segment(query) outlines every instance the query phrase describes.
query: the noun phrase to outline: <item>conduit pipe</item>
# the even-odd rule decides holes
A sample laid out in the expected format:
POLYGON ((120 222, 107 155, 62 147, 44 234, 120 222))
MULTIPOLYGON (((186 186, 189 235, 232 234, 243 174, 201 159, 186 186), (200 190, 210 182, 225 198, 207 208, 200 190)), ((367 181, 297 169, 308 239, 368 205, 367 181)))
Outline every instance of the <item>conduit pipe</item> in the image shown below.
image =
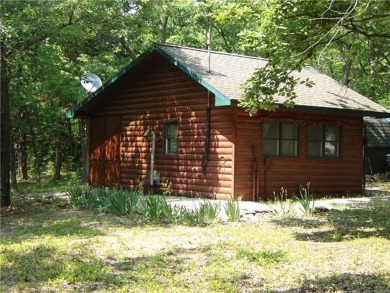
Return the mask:
POLYGON ((150 133, 152 137, 152 146, 151 153, 150 170, 150 186, 154 186, 154 167, 155 149, 156 135, 154 131, 150 131, 149 129, 145 130, 145 131, 143 136, 145 137, 149 136, 150 133))

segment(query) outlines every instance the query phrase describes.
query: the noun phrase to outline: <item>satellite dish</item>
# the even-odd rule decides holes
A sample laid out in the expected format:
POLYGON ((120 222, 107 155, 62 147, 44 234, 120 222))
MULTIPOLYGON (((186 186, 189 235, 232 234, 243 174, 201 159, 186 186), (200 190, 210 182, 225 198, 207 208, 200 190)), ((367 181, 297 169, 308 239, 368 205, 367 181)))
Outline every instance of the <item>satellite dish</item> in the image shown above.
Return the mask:
POLYGON ((89 93, 90 92, 95 92, 101 85, 102 87, 102 82, 98 76, 92 73, 86 73, 82 75, 81 80, 81 84, 85 90, 89 93))

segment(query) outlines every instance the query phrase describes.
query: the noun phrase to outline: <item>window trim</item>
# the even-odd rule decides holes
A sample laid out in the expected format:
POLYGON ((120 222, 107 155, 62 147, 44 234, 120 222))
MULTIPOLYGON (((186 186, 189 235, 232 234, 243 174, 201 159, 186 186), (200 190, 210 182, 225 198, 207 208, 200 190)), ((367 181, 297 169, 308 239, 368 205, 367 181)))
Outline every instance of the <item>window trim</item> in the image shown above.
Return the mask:
POLYGON ((170 121, 164 123, 164 153, 167 155, 177 155, 178 153, 178 137, 177 133, 178 129, 178 125, 177 121, 170 121), (168 128, 173 125, 177 126, 176 127, 176 132, 175 136, 168 137, 168 128), (177 141, 176 142, 176 150, 174 151, 173 152, 170 148, 170 142, 173 140, 177 141))

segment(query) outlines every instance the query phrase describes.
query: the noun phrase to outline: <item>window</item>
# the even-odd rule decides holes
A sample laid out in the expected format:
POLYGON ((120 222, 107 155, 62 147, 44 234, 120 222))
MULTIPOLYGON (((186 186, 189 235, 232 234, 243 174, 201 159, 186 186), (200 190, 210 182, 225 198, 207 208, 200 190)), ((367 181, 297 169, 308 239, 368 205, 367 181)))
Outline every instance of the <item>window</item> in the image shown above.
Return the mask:
POLYGON ((291 123, 277 122, 263 122, 263 156, 272 156, 295 157, 298 155, 298 129, 297 125, 291 123))
POLYGON ((177 122, 170 122, 165 124, 165 153, 168 154, 177 154, 177 122))
POLYGON ((338 126, 332 126, 328 125, 324 126, 318 125, 308 125, 308 157, 333 158, 339 158, 339 149, 340 145, 339 140, 340 132, 338 126))

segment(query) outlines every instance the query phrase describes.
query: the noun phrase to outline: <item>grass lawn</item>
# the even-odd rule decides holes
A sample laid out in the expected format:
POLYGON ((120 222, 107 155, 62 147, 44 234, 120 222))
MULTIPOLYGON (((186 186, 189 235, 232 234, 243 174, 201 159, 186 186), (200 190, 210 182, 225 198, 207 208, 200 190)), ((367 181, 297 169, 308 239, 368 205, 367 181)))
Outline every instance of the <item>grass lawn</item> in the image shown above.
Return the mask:
POLYGON ((316 214, 312 217, 275 215, 271 213, 261 214, 256 221, 219 223, 203 227, 193 227, 178 225, 151 224, 137 215, 131 218, 74 209, 60 200, 40 200, 36 198, 25 198, 16 201, 16 205, 10 210, 2 210, 1 225, 0 259, 1 275, 0 292, 310 292, 390 292, 390 201, 357 204, 339 208, 331 212, 316 214))

